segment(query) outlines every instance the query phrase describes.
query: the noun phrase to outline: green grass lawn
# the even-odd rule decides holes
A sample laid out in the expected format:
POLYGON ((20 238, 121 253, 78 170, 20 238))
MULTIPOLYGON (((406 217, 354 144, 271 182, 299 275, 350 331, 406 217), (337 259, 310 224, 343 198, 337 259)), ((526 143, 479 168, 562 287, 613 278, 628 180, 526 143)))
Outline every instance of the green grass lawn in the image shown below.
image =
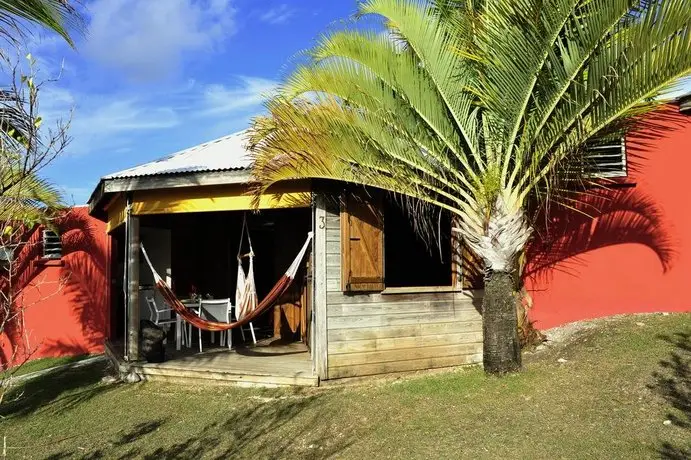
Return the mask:
POLYGON ((90 355, 73 356, 69 356, 53 358, 52 357, 46 358, 42 358, 28 361, 17 368, 6 371, 3 374, 7 374, 11 373, 14 377, 48 369, 54 367, 77 362, 90 357, 90 355))
POLYGON ((246 389, 231 387, 193 387, 153 383, 130 385, 100 383, 104 368, 92 366, 35 379, 23 385, 21 399, 2 405, 1 430, 7 441, 9 458, 154 458, 247 458, 252 460, 274 458, 525 458, 546 459, 569 458, 685 458, 691 448, 691 371, 691 315, 648 315, 600 322, 597 328, 579 333, 572 342, 526 356, 524 373, 502 379, 486 377, 479 368, 399 379, 376 379, 362 386, 333 386, 316 389, 246 389))

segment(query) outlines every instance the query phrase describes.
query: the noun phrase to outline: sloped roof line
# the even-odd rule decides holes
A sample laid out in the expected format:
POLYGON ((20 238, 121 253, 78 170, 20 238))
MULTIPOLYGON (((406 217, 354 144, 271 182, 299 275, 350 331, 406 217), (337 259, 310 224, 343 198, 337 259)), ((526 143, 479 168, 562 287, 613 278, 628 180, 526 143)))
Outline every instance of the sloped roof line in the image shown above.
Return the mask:
POLYGON ((245 144, 246 130, 245 130, 176 152, 163 158, 117 172, 105 176, 101 179, 109 179, 130 178, 147 176, 231 170, 241 170, 248 169, 252 162, 245 144))

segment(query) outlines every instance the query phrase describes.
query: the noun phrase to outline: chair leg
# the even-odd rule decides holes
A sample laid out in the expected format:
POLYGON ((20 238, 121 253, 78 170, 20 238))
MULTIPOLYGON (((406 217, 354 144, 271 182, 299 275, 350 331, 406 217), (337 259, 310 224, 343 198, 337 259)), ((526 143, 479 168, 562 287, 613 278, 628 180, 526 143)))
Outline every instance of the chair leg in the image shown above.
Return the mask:
POLYGON ((227 339, 228 349, 232 349, 232 329, 227 331, 227 339))
POLYGON ((179 315, 176 315, 175 331, 176 337, 176 349, 178 352, 181 348, 181 346, 183 341, 183 337, 181 333, 182 322, 180 319, 179 315))
POLYGON ((215 343, 215 333, 216 332, 212 331, 210 333, 210 343, 213 344, 215 343))
POLYGON ((202 330, 200 329, 198 329, 199 335, 199 351, 201 354, 202 350, 202 330))
POLYGON ((244 330, 242 326, 238 329, 240 329, 241 335, 243 342, 246 340, 244 330))
POLYGON ((252 323, 250 322, 249 324, 252 337, 253 341, 253 342, 256 346, 256 342, 257 343, 255 334, 252 323))

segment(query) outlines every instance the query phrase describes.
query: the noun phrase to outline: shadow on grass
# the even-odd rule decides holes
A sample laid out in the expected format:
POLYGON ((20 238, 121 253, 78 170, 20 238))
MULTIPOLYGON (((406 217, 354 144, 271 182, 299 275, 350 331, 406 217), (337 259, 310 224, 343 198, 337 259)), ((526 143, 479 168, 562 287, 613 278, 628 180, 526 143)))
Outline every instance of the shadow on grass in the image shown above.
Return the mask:
MULTIPOLYGON (((660 362, 661 369, 653 374, 655 381, 651 388, 663 397, 672 409, 667 416, 672 424, 684 430, 687 434, 686 439, 691 439, 691 332, 677 332, 672 335, 661 336, 661 339, 674 346, 674 350, 668 358, 660 362)), ((658 452, 662 458, 673 460, 691 458, 691 443, 684 445, 675 445, 669 442, 665 442, 658 448, 658 452)))
POLYGON ((116 385, 97 385, 105 374, 106 363, 95 363, 76 368, 67 368, 48 373, 28 380, 18 385, 7 394, 0 409, 0 415, 7 418, 25 416, 38 413, 43 410, 49 410, 58 413, 68 410, 85 401, 116 388, 116 385))
MULTIPOLYGON (((178 421, 174 417, 155 420, 139 424, 104 442, 102 447, 89 453, 79 452, 69 449, 51 456, 51 460, 78 457, 92 460, 106 458, 128 459, 133 458, 152 459, 186 459, 209 458, 215 459, 238 458, 289 458, 314 459, 334 456, 352 444, 356 437, 352 430, 348 433, 341 433, 349 428, 339 427, 340 433, 334 433, 323 413, 320 395, 269 399, 250 407, 230 408, 227 417, 211 422, 200 430, 191 431, 175 442, 161 441, 159 431, 172 430, 178 421)), ((207 404, 214 405, 214 400, 210 399, 207 404)))
MULTIPOLYGON (((331 407, 334 403, 327 393, 299 393, 286 395, 280 392, 273 397, 254 396, 248 391, 247 396, 232 404, 214 398, 213 393, 200 402, 199 414, 202 424, 194 423, 197 419, 181 418, 170 412, 170 407, 142 406, 142 410, 151 410, 152 414, 134 424, 118 427, 114 414, 103 413, 103 421, 109 428, 110 434, 104 436, 91 448, 79 447, 94 442, 94 437, 84 432, 72 437, 53 441, 62 445, 47 458, 54 460, 73 458, 94 460, 104 458, 124 459, 137 458, 147 459, 248 458, 288 458, 315 459, 336 456, 362 436, 357 426, 333 425, 326 414, 339 410, 331 407), (193 422, 189 427, 182 427, 186 420, 193 422), (121 428, 113 433, 112 428, 121 428)), ((58 371, 35 378, 14 389, 9 402, 2 405, 0 411, 8 420, 17 417, 32 417, 42 413, 44 418, 60 414, 121 387, 117 384, 100 384, 106 365, 102 362, 82 367, 58 371)), ((97 429, 84 426, 86 430, 97 429)), ((40 443, 33 449, 40 449, 40 443)))

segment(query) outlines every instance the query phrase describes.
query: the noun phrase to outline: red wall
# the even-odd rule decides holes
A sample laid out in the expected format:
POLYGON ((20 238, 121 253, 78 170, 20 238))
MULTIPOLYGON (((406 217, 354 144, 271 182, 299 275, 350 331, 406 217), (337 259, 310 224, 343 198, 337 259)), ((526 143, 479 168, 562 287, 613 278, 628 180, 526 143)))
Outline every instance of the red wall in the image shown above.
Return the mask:
MULTIPOLYGON (((679 114, 676 107, 653 119, 644 134, 632 135, 627 140, 629 175, 618 188, 582 197, 581 213, 553 206, 549 214, 549 222, 537 231, 530 248, 530 264, 526 270, 526 286, 533 299, 531 317, 541 330, 572 321, 624 313, 667 311, 691 311, 691 296, 687 287, 691 285, 691 193, 688 176, 691 166, 691 116, 679 114)), ((60 262, 39 263, 38 245, 22 256, 26 264, 19 278, 24 285, 22 303, 26 307, 22 320, 9 323, 0 339, 0 364, 6 366, 32 358, 102 352, 104 339, 110 335, 109 276, 110 242, 103 223, 89 216, 85 207, 71 209, 59 222, 63 245, 63 258, 60 262)), ((31 237, 38 241, 41 232, 35 231, 31 237)))
POLYGON ((691 190, 689 176, 691 169, 691 116, 680 114, 675 106, 650 121, 643 133, 629 136, 626 147, 629 164, 629 176, 623 181, 630 186, 599 192, 594 196, 583 198, 587 203, 579 206, 587 215, 555 207, 551 210, 548 228, 540 230, 534 239, 530 251, 532 263, 527 270, 526 285, 535 303, 530 314, 537 328, 543 329, 578 320, 625 313, 691 311, 691 190))
MULTIPOLYGON (((58 222, 64 255, 60 261, 40 261, 41 244, 28 245, 17 258, 23 262, 23 268, 17 277, 16 284, 23 286, 17 308, 24 313, 6 325, 0 340, 0 363, 5 366, 41 357, 99 353, 103 351, 103 341, 109 334, 109 315, 110 307, 108 283, 110 241, 105 230, 105 224, 89 216, 87 208, 79 207, 71 209, 58 222)), ((41 233, 38 228, 30 235, 30 242, 40 243, 41 233)))

